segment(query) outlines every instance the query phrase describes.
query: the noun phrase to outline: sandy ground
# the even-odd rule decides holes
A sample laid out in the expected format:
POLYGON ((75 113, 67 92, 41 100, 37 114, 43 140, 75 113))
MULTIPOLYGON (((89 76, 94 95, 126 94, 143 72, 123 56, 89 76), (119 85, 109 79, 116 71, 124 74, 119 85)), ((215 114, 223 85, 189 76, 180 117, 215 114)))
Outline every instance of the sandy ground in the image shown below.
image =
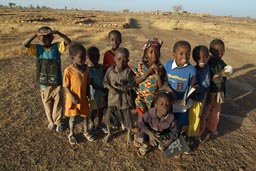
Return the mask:
MULTIPOLYGON (((1 28, 7 28, 0 31, 1 41, 0 50, 2 51, 0 61, 0 159, 0 170, 84 170, 88 171, 93 170, 123 170, 145 171, 186 170, 226 170, 251 171, 256 170, 256 153, 255 149, 256 135, 255 131, 256 127, 256 89, 256 60, 254 52, 238 45, 248 39, 248 48, 253 40, 243 37, 236 39, 239 42, 231 42, 225 32, 216 32, 212 35, 192 29, 162 29, 154 25, 155 21, 163 19, 166 21, 166 16, 151 16, 154 14, 138 14, 110 13, 102 14, 98 12, 71 12, 75 16, 92 15, 100 19, 99 23, 107 20, 101 20, 105 17, 112 21, 111 18, 132 18, 130 22, 130 28, 120 30, 123 36, 122 46, 127 47, 131 53, 131 60, 130 65, 132 66, 141 59, 143 42, 147 39, 153 37, 158 37, 164 41, 161 51, 163 64, 167 59, 171 59, 172 47, 177 40, 188 40, 192 46, 203 44, 207 46, 213 38, 220 37, 226 42, 226 52, 223 60, 234 67, 234 73, 227 83, 227 97, 223 108, 219 126, 220 135, 216 138, 212 138, 189 153, 177 159, 164 158, 160 151, 152 150, 144 159, 137 156, 135 147, 126 145, 126 133, 120 130, 114 139, 108 144, 102 141, 103 134, 98 135, 97 141, 91 143, 85 140, 82 135, 82 124, 78 119, 76 130, 79 144, 73 147, 68 142, 67 138, 68 132, 67 128, 63 133, 58 133, 47 130, 47 123, 40 97, 38 86, 35 82, 35 57, 27 56, 20 46, 21 42, 33 34, 37 28, 43 25, 49 25, 65 33, 73 40, 80 42, 86 47, 95 45, 104 53, 109 47, 105 39, 107 32, 113 27, 101 28, 88 28, 83 25, 61 25, 52 20, 46 22, 30 23, 18 23, 10 19, 24 17, 47 16, 42 12, 22 12, 1 10, 1 17, 11 20, 0 22, 1 28)), ((251 19, 229 18, 231 22, 241 27, 241 32, 256 20, 251 19), (244 24, 246 19, 248 24, 244 24)), ((222 19, 217 17, 208 17, 201 22, 205 24, 206 20, 221 25, 222 19)), ((63 68, 70 64, 70 60, 66 54, 63 54, 63 68)), ((190 19, 200 22, 200 18, 189 15, 190 19)), ((60 11, 57 16, 65 16, 66 12, 60 11)), ((53 11, 48 15, 53 18, 53 11)), ((185 15, 181 20, 189 17, 185 15)), ((119 23, 119 19, 114 21, 119 23)))

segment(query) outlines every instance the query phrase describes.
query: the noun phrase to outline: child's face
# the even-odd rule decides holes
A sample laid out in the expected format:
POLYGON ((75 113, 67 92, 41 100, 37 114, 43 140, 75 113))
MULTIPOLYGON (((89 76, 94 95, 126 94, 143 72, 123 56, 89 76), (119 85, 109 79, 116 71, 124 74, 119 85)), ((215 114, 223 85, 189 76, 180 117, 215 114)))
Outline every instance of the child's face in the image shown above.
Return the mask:
POLYGON ((112 49, 115 50, 118 48, 119 48, 119 47, 122 42, 121 37, 120 37, 116 34, 110 34, 110 35, 109 39, 110 43, 112 49))
POLYGON ((209 52, 205 50, 200 50, 200 52, 199 57, 200 57, 198 62, 197 63, 198 66, 202 68, 204 68, 207 63, 209 59, 209 52))
POLYGON ((157 63, 160 53, 158 48, 154 46, 150 46, 146 51, 146 54, 145 55, 148 60, 148 63, 151 64, 157 63))
POLYGON ((173 54, 174 57, 177 65, 180 67, 181 67, 188 63, 190 58, 190 51, 189 47, 185 46, 186 45, 182 45, 178 47, 177 48, 173 54))
POLYGON ((215 44, 213 48, 211 48, 211 52, 213 56, 220 58, 222 58, 225 52, 225 49, 223 45, 221 44, 216 44, 216 46, 215 44))
POLYGON ((85 63, 86 57, 86 53, 84 52, 79 52, 74 56, 73 57, 73 63, 79 65, 83 65, 85 63))
POLYGON ((155 106, 157 110, 157 116, 160 118, 164 117, 169 111, 172 104, 171 103, 168 98, 164 97, 160 97, 156 103, 155 106))
POLYGON ((54 37, 52 34, 48 34, 46 35, 42 35, 37 38, 44 44, 42 45, 47 45, 45 46, 50 45, 51 45, 52 41, 53 41, 54 37))
POLYGON ((121 53, 117 53, 114 59, 115 59, 116 67, 119 69, 123 69, 127 67, 129 61, 129 57, 124 54, 121 53))

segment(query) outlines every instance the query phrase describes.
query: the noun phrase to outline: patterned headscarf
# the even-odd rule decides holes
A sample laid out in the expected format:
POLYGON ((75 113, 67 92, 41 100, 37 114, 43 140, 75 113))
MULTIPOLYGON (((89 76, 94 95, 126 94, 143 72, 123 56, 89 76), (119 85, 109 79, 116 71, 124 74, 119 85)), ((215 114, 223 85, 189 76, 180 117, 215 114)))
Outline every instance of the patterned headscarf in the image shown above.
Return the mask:
POLYGON ((144 43, 143 48, 144 53, 145 53, 147 49, 151 46, 154 46, 160 49, 163 43, 163 41, 162 41, 157 38, 153 38, 148 40, 144 43))
POLYGON ((160 49, 163 43, 163 41, 162 41, 157 38, 153 38, 148 40, 144 43, 143 48, 143 54, 142 61, 145 63, 147 63, 147 58, 145 57, 147 49, 151 46, 154 46, 159 49, 159 53, 160 51, 160 49))

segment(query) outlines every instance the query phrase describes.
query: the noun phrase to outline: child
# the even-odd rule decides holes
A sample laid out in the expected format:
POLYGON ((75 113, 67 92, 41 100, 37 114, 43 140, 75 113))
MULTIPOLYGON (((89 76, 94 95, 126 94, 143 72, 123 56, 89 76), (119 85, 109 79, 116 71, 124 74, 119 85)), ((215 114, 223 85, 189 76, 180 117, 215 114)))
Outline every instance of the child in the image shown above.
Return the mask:
POLYGON ((87 116, 89 113, 89 105, 88 100, 86 96, 87 92, 87 87, 90 82, 89 81, 89 74, 90 70, 88 66, 85 64, 86 56, 86 50, 82 45, 78 44, 72 44, 69 49, 69 54, 73 61, 73 64, 69 65, 64 71, 64 81, 63 86, 65 89, 66 94, 65 113, 66 117, 70 117, 69 122, 70 134, 69 132, 68 138, 71 145, 77 144, 77 142, 74 133, 74 127, 75 117, 79 115, 84 118, 84 132, 83 134, 88 141, 94 141, 94 137, 90 134, 88 132, 88 123, 87 116))
POLYGON ((29 54, 33 55, 37 57, 37 82, 39 83, 40 87, 41 96, 44 107, 45 112, 49 123, 48 125, 48 129, 52 130, 56 128, 57 132, 63 131, 62 121, 63 111, 63 106, 62 83, 61 58, 60 59, 61 53, 65 52, 66 46, 70 44, 71 40, 67 36, 57 30, 53 30, 49 27, 45 26, 38 29, 37 33, 23 42, 23 46, 27 48, 29 54), (64 41, 52 43, 54 39, 54 34, 56 34, 63 38, 64 41), (43 44, 30 44, 37 37, 43 44))
POLYGON ((115 50, 119 48, 119 47, 122 42, 122 38, 121 33, 117 30, 113 30, 109 32, 108 36, 109 42, 111 46, 111 49, 105 52, 103 61, 104 69, 106 72, 109 67, 114 65, 115 63, 114 57, 115 55, 115 50))
POLYGON ((202 45, 198 46, 196 46, 193 50, 192 56, 196 64, 195 69, 196 67, 196 75, 198 82, 199 86, 199 90, 194 94, 192 98, 193 102, 193 106, 189 109, 189 120, 188 133, 188 137, 192 137, 190 139, 190 143, 193 143, 198 140, 199 128, 200 116, 204 107, 206 97, 209 91, 210 83, 210 71, 209 66, 207 63, 209 59, 209 52, 207 47, 202 45))
POLYGON ((158 146, 159 149, 163 151, 166 148, 178 137, 178 130, 174 117, 174 115, 171 110, 171 106, 174 102, 174 100, 168 93, 164 92, 160 92, 156 95, 155 102, 155 107, 150 109, 145 113, 142 116, 138 122, 138 125, 141 131, 139 132, 138 137, 138 141, 142 144, 140 148, 139 147, 138 155, 143 156, 149 151, 150 147, 150 145, 153 146, 158 146))
MULTIPOLYGON (((144 113, 150 109, 153 105, 153 101, 158 90, 162 87, 164 75, 165 75, 165 71, 163 66, 160 62, 160 49, 163 43, 162 41, 156 38, 152 38, 154 39, 148 40, 146 41, 143 46, 143 54, 142 61, 136 64, 133 70, 136 76, 135 80, 138 85, 137 92, 137 96, 135 100, 136 110, 136 111, 138 115, 138 120, 141 118, 144 113)), ((135 133, 134 140, 134 145, 139 148, 139 144, 137 141, 137 136, 135 133)))
POLYGON ((211 131, 212 134, 216 136, 218 135, 217 126, 218 126, 219 118, 221 110, 221 104, 224 103, 224 97, 226 90, 226 78, 232 74, 232 67, 226 65, 222 58, 225 52, 225 46, 223 41, 219 39, 215 39, 211 41, 210 46, 210 51, 211 55, 208 63, 210 67, 211 74, 210 87, 210 92, 208 100, 209 101, 206 106, 204 112, 201 117, 201 124, 200 133, 201 135, 204 131, 206 126, 210 132, 211 131), (207 119, 207 124, 206 122, 207 119))
POLYGON ((132 98, 130 90, 132 88, 136 85, 134 75, 130 68, 127 68, 127 64, 129 60, 129 53, 128 49, 124 48, 118 48, 115 53, 115 65, 110 67, 107 71, 104 77, 104 82, 103 80, 104 87, 108 89, 108 106, 106 114, 105 122, 107 126, 108 135, 104 138, 106 142, 110 142, 109 141, 112 135, 110 127, 111 125, 111 120, 117 119, 128 130, 127 139, 127 143, 130 143, 131 139, 132 120, 131 115, 132 98))
POLYGON ((196 85, 196 72, 194 67, 189 63, 191 48, 189 42, 185 41, 180 41, 176 42, 173 48, 173 53, 174 59, 170 60, 165 63, 165 67, 167 74, 167 80, 171 89, 168 90, 173 92, 177 98, 176 106, 180 107, 176 109, 174 108, 173 107, 174 113, 174 115, 178 122, 178 125, 186 132, 187 132, 187 128, 186 127, 188 124, 188 113, 189 103, 187 95, 186 95, 189 90, 196 85))
POLYGON ((136 111, 139 115, 140 116, 147 111, 152 107, 154 98, 156 94, 160 87, 162 87, 164 75, 165 75, 165 71, 163 66, 160 62, 160 49, 162 45, 162 41, 156 38, 151 39, 153 40, 148 40, 144 43, 143 50, 143 54, 142 61, 136 64, 133 71, 135 73, 136 77, 136 82, 138 85, 137 94, 137 98, 135 99, 136 107, 136 111))
POLYGON ((91 115, 92 129, 94 129, 97 133, 97 130, 104 130, 102 126, 103 111, 107 106, 107 94, 106 90, 103 86, 103 84, 104 70, 103 65, 98 63, 99 61, 100 56, 99 49, 96 47, 93 46, 88 49, 88 53, 87 55, 89 59, 91 64, 90 69, 90 74, 91 84, 93 87, 94 92, 93 97, 91 97, 90 103, 91 115), (94 122, 94 120, 97 115, 98 115, 98 122, 97 127, 95 127, 94 122))

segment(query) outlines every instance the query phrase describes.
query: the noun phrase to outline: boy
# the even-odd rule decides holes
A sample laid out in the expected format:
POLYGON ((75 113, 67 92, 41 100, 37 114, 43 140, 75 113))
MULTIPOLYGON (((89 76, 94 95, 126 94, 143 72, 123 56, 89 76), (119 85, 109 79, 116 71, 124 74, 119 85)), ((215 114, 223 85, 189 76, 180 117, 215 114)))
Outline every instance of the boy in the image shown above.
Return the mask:
POLYGON ((53 30, 49 27, 46 26, 39 28, 37 33, 23 42, 23 46, 27 48, 29 54, 33 55, 37 57, 37 82, 39 83, 40 87, 41 96, 47 118, 49 123, 48 125, 48 129, 53 130, 56 126, 56 131, 58 132, 63 130, 62 121, 63 109, 62 80, 61 64, 61 60, 60 55, 65 51, 66 47, 70 44, 71 40, 67 36, 56 30, 53 30), (64 41, 60 42, 52 43, 54 39, 54 34, 56 34, 63 38, 64 41), (30 44, 37 37, 43 44, 30 44))
POLYGON ((186 95, 189 90, 196 85, 196 72, 194 67, 189 63, 191 48, 190 44, 186 41, 180 41, 176 42, 173 48, 173 52, 174 60, 170 60, 165 63, 165 67, 167 75, 167 80, 171 89, 167 90, 173 93, 177 97, 177 101, 175 105, 179 107, 176 110, 174 107, 174 115, 178 122, 178 124, 186 133, 187 129, 186 127, 188 124, 188 110, 190 106, 190 104, 186 95))
POLYGON ((129 60, 129 53, 128 49, 124 48, 118 48, 115 53, 115 65, 110 67, 107 71, 104 77, 103 83, 104 87, 108 89, 108 106, 106 114, 105 122, 107 126, 108 135, 104 138, 106 142, 110 142, 109 141, 112 135, 110 127, 111 125, 111 120, 117 119, 128 130, 127 139, 127 143, 131 143, 131 131, 132 127, 131 108, 133 101, 130 90, 136 85, 135 81, 135 77, 133 73, 130 68, 127 68, 127 64, 129 60))
POLYGON ((70 56, 73 60, 73 64, 69 65, 64 71, 64 77, 63 86, 65 90, 66 94, 65 112, 65 116, 70 117, 69 122, 70 134, 69 132, 68 138, 71 145, 77 144, 77 142, 74 133, 74 127, 75 117, 79 115, 84 118, 84 132, 83 134, 88 141, 94 141, 94 137, 90 134, 88 132, 88 121, 87 117, 89 114, 89 103, 86 95, 87 93, 87 88, 90 82, 89 75, 90 70, 88 66, 85 64, 86 56, 86 50, 82 45, 78 44, 72 44, 69 49, 69 52, 70 56))
POLYGON ((104 109, 107 107, 107 89, 105 89, 103 85, 104 69, 103 65, 98 63, 100 58, 100 53, 98 48, 93 46, 88 49, 88 53, 87 55, 90 61, 91 66, 90 67, 90 74, 91 84, 93 88, 94 92, 92 95, 90 102, 91 115, 92 129, 93 130, 97 132, 97 130, 100 130, 105 131, 105 128, 102 127, 102 121, 104 109), (98 122, 97 127, 95 127, 94 122, 96 116, 98 116, 98 122))
POLYGON ((211 55, 208 63, 210 67, 211 76, 210 85, 210 94, 208 100, 208 102, 206 106, 203 114, 201 117, 202 124, 199 124, 202 126, 200 132, 201 135, 203 133, 206 126, 213 135, 216 136, 218 135, 217 127, 219 122, 219 118, 221 111, 221 104, 224 103, 224 96, 226 92, 226 78, 232 74, 232 68, 231 66, 227 66, 225 62, 222 59, 223 56, 225 52, 225 46, 223 41, 219 39, 215 39, 211 41, 210 45, 210 49, 211 55), (206 120, 207 118, 207 122, 206 124, 206 120))
POLYGON ((103 60, 104 69, 106 72, 109 67, 114 65, 115 63, 114 57, 115 55, 115 50, 119 48, 119 47, 122 42, 122 38, 121 33, 117 30, 113 30, 109 32, 108 37, 109 42, 111 47, 111 49, 105 52, 103 60))
POLYGON ((170 111, 172 105, 174 102, 174 100, 168 93, 164 92, 160 92, 156 95, 155 102, 155 107, 150 109, 145 113, 141 117, 138 122, 138 126, 141 130, 138 135, 138 141, 142 144, 140 148, 139 149, 138 154, 139 156, 143 156, 149 151, 150 147, 149 145, 154 146, 158 146, 158 148, 162 151, 170 145, 178 136, 178 130, 174 117, 174 115, 171 110, 170 111))

